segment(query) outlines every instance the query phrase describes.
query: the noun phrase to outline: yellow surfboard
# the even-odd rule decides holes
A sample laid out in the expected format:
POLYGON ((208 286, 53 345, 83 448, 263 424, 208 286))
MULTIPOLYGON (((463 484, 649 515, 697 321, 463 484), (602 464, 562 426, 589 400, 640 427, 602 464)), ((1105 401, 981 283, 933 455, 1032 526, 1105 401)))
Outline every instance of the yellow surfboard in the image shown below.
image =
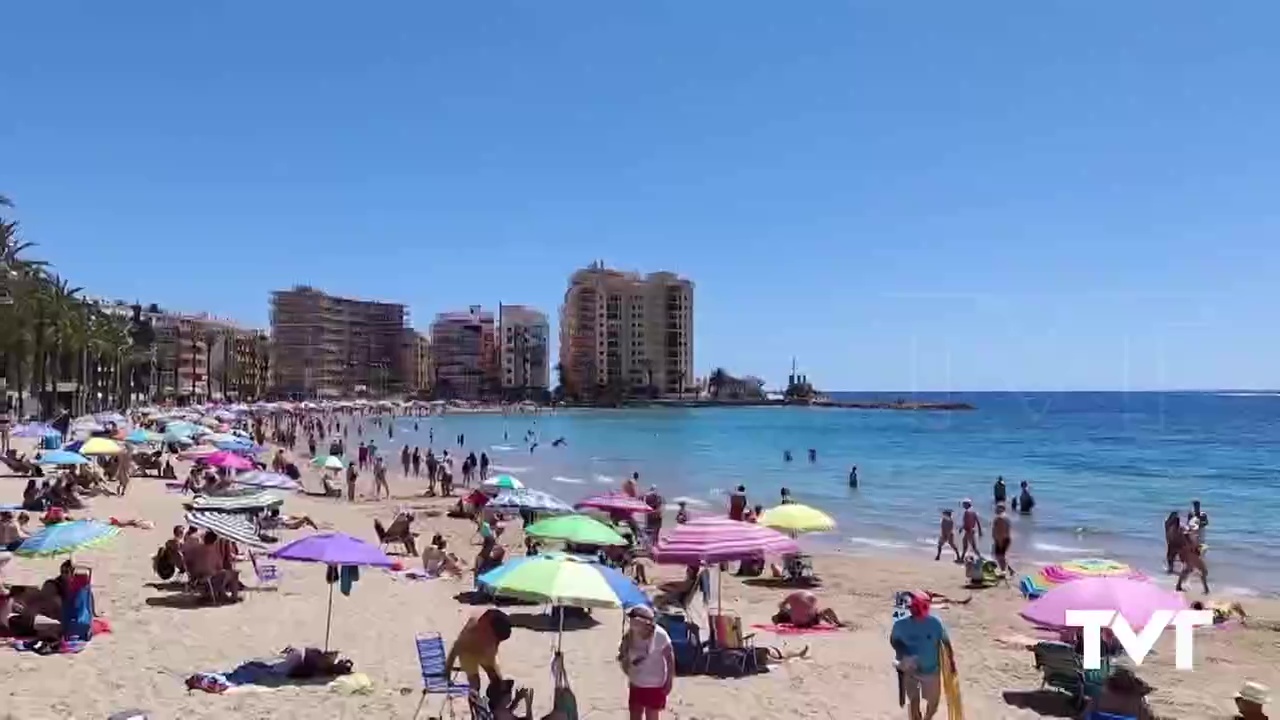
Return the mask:
POLYGON ((940 647, 940 660, 941 682, 947 708, 948 720, 964 720, 964 715, 958 674, 952 671, 953 659, 947 646, 943 643, 940 647))

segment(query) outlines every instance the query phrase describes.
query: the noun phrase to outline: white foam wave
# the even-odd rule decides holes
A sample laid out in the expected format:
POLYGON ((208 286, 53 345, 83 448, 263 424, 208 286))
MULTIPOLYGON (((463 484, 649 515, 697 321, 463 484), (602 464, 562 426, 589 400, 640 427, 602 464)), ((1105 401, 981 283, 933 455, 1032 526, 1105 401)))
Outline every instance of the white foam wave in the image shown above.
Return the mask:
POLYGON ((513 451, 517 449, 515 446, 507 445, 491 445, 490 449, 497 451, 513 451))
POLYGON ((686 503, 686 505, 694 507, 708 507, 709 503, 701 499, 685 496, 679 496, 672 499, 677 503, 682 502, 686 503))
POLYGON ((1280 397, 1280 393, 1262 392, 1236 392, 1234 393, 1218 393, 1217 396, 1222 397, 1280 397))
POLYGON ((527 467, 520 467, 497 465, 491 465, 491 469, 504 473, 513 474, 528 472, 531 469, 527 467))
POLYGON ((907 543, 877 538, 855 537, 846 538, 850 544, 889 549, 902 549, 910 547, 907 543))
POLYGON ((594 476, 595 482, 603 484, 612 484, 616 482, 615 478, 605 475, 598 474, 594 476))
POLYGON ((1090 554, 1102 554, 1104 550, 1097 548, 1087 548, 1063 546, 1042 542, 1036 542, 1032 544, 1035 549, 1046 552, 1069 554, 1073 554, 1079 556, 1086 556, 1090 554))
POLYGON ((551 481, 567 484, 584 484, 586 481, 582 479, 562 476, 552 476, 551 481))

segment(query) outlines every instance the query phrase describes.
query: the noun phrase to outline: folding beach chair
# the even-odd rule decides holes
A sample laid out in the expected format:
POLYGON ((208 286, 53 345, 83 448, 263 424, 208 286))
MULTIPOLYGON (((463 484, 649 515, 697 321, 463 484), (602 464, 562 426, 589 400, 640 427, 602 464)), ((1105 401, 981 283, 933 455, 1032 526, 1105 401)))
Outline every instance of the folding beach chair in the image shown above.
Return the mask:
POLYGON ((427 633, 416 637, 415 642, 424 686, 422 696, 414 714, 416 720, 428 694, 439 694, 445 696, 442 705, 442 712, 447 706, 449 717, 454 717, 452 701, 455 697, 468 696, 470 689, 466 683, 454 683, 450 678, 450 671, 444 666, 447 656, 442 638, 439 633, 427 633))
POLYGON ((1096 670, 1084 670, 1081 658, 1077 655, 1073 646, 1066 643, 1043 641, 1034 645, 1035 666, 1042 674, 1042 687, 1056 688, 1067 693, 1076 707, 1083 707, 1089 697, 1096 697, 1100 691, 1102 683, 1110 672, 1109 662, 1104 658, 1103 668, 1096 670))
POLYGON ((258 582, 257 589, 267 589, 278 590, 280 577, 279 568, 275 563, 259 563, 254 553, 250 552, 249 558, 258 582))
POLYGON ((709 641, 709 647, 703 657, 707 673, 721 676, 736 677, 760 671, 752 641, 754 634, 743 635, 741 618, 733 612, 707 613, 711 630, 709 641))

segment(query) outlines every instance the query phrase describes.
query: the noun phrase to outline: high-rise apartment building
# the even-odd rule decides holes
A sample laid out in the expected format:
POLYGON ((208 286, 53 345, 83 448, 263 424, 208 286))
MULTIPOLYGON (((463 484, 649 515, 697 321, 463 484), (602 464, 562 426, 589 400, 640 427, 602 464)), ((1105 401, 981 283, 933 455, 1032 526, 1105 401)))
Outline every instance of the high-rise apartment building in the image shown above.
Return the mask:
POLYGON ((498 348, 502 387, 507 390, 544 391, 550 388, 549 357, 549 340, 550 328, 546 314, 523 305, 500 305, 498 315, 498 348))
POLYGON ((297 286, 292 289, 272 293, 271 333, 274 356, 272 364, 275 392, 292 397, 323 398, 367 394, 379 396, 402 391, 408 382, 402 343, 409 313, 404 305, 333 296, 307 286, 297 286))
POLYGON ((430 338, 424 334, 411 329, 405 329, 402 344, 403 362, 408 372, 405 391, 412 394, 424 393, 430 390, 432 383, 432 372, 430 354, 430 338))
POLYGON ((464 312, 439 313, 431 326, 430 351, 433 374, 433 387, 436 394, 449 398, 474 400, 495 392, 500 381, 497 361, 495 316, 477 305, 464 312))
POLYGON ((634 392, 653 387, 661 395, 677 395, 694 389, 693 362, 693 283, 671 272, 656 272, 645 275, 608 269, 598 262, 574 273, 570 278, 560 316, 560 357, 566 388, 569 392, 592 393, 612 385, 634 392))

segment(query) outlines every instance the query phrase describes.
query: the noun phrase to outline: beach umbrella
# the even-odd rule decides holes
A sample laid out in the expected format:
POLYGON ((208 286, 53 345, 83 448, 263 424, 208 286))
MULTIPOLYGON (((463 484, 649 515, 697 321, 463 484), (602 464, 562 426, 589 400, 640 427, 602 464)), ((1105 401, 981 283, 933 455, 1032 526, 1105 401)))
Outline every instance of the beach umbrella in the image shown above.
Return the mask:
POLYGON ((101 423, 113 423, 118 425, 127 422, 127 418, 123 415, 117 412, 105 412, 96 415, 96 420, 101 423))
POLYGON ((164 436, 154 432, 141 428, 136 428, 131 431, 123 438, 125 442, 136 444, 157 443, 164 441, 164 436))
POLYGON ((324 469, 335 470, 341 470, 345 467, 344 462, 341 458, 334 456, 329 456, 323 461, 322 466, 324 469))
POLYGON ((521 490, 525 488, 524 484, 516 478, 510 475, 502 474, 488 479, 483 482, 482 486, 493 491, 508 490, 521 490))
POLYGON ((40 438, 50 435, 61 436, 61 434, 51 426, 45 423, 31 423, 17 425, 12 433, 12 437, 33 438, 40 438))
POLYGON ((644 592, 624 573, 589 559, 563 553, 544 553, 538 555, 510 560, 480 576, 477 581, 483 587, 497 595, 561 606, 607 608, 628 608, 638 605, 649 605, 650 601, 644 592))
POLYGON ((186 522, 190 525, 212 531, 220 536, 246 546, 256 549, 263 549, 267 547, 260 537, 254 523, 244 515, 239 513, 208 511, 196 511, 185 513, 186 522))
MULTIPOLYGON (((353 566, 392 567, 395 562, 378 548, 366 542, 345 534, 336 532, 316 533, 296 540, 272 552, 269 556, 277 559, 327 564, 330 568, 353 566)), ((324 649, 328 651, 332 614, 334 583, 330 582, 324 649)))
POLYGON ((190 510, 212 511, 219 512, 260 512, 272 506, 283 504, 283 499, 269 492, 263 491, 249 491, 226 495, 197 495, 189 502, 185 503, 185 507, 190 510))
POLYGON ((89 459, 78 453, 66 450, 54 450, 42 454, 36 464, 45 465, 84 465, 91 462, 89 459))
POLYGON ((94 437, 85 441, 79 450, 80 454, 87 456, 100 455, 118 455, 125 449, 118 443, 110 439, 99 437, 94 437))
POLYGON ((256 467, 253 462, 239 454, 225 450, 221 450, 206 456, 199 461, 205 464, 216 467, 232 470, 251 470, 256 467))
POLYGON ((792 503, 781 505, 765 510, 758 519, 758 524, 784 532, 793 534, 830 531, 835 528, 835 522, 832 517, 821 511, 806 505, 792 503))
POLYGON ((193 460, 204 458, 215 454, 220 451, 212 446, 205 446, 201 446, 193 447, 183 451, 179 455, 180 459, 193 460))
POLYGON ((573 509, 566 503, 545 492, 526 488, 522 490, 501 490, 486 506, 498 511, 517 512, 523 510, 536 513, 557 514, 573 513, 573 509))
POLYGON ((239 474, 232 479, 235 484, 247 487, 269 488, 296 491, 301 489, 301 484, 288 476, 278 473, 255 470, 239 474))
POLYGON ((575 514, 547 518, 534 523, 524 529, 524 533, 531 536, 585 545, 608 546, 625 546, 629 542, 612 528, 597 520, 588 516, 575 514))
POLYGON ((1166 590, 1151 582, 1121 577, 1092 577, 1071 581, 1051 589, 1038 599, 1029 603, 1020 614, 1023 618, 1040 627, 1053 628, 1067 628, 1066 615, 1067 610, 1106 610, 1115 612, 1124 617, 1131 627, 1145 627, 1155 612, 1161 610, 1179 611, 1186 608, 1186 601, 1180 594, 1166 590))
POLYGON ((1109 559, 1090 558, 1073 560, 1044 566, 1025 576, 1019 582, 1019 589, 1027 599, 1036 599, 1055 587, 1076 580, 1093 577, 1119 577, 1137 580, 1146 580, 1148 576, 1124 563, 1109 559))
POLYGON ((48 526, 24 540, 14 554, 25 557, 46 557, 73 553, 100 545, 114 538, 120 531, 118 527, 91 520, 79 520, 62 522, 48 526))
POLYGON ((601 510, 613 513, 627 513, 631 514, 652 512, 652 510, 642 499, 621 493, 613 493, 590 497, 576 503, 574 507, 581 510, 585 508, 601 510))
POLYGON ((680 524, 659 538, 653 552, 654 559, 661 564, 674 564, 695 565, 753 558, 763 554, 790 554, 799 552, 800 548, 794 539, 765 526, 715 517, 703 517, 680 524))

